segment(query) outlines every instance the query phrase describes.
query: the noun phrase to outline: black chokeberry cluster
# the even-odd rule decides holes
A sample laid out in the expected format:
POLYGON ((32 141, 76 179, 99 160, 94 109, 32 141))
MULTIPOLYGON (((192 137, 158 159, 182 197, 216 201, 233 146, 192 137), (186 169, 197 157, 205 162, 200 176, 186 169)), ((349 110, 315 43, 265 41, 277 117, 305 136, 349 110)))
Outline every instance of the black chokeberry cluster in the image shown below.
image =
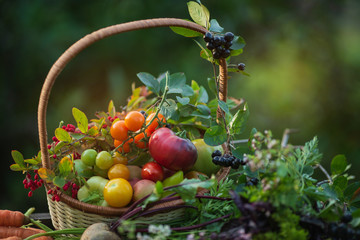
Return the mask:
POLYGON ((222 152, 218 150, 215 150, 212 154, 212 162, 216 165, 218 165, 226 167, 230 167, 234 169, 238 169, 240 165, 245 165, 246 163, 247 162, 243 160, 235 157, 235 156, 225 153, 226 154, 222 154, 222 152))
POLYGON ((214 59, 225 58, 229 57, 230 55, 230 47, 231 47, 233 43, 232 42, 234 38, 234 34, 230 32, 226 32, 223 36, 216 35, 214 36, 211 32, 207 32, 204 36, 204 40, 206 43, 206 47, 210 50, 212 51, 213 57, 214 59))

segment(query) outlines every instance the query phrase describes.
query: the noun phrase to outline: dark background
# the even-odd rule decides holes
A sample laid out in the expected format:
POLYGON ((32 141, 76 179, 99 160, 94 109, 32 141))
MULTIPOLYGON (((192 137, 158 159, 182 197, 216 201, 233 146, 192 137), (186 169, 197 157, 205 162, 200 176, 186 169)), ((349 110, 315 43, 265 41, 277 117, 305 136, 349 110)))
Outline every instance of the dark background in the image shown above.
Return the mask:
MULTIPOLYGON (((360 2, 355 0, 342 1, 330 0, 307 1, 255 0, 202 0, 212 15, 226 30, 242 36, 247 43, 243 54, 234 59, 233 63, 244 62, 251 77, 233 74, 229 82, 229 96, 247 99, 251 113, 244 139, 253 126, 262 131, 266 129, 272 130, 276 138, 281 138, 284 128, 297 128, 299 132, 290 136, 290 143, 301 144, 317 135, 320 141, 320 150, 324 153, 323 164, 328 170, 331 158, 338 154, 344 154, 353 166, 351 173, 357 175, 360 152, 359 144, 360 70, 360 30, 358 26, 360 19, 360 2)), ((31 198, 27 198, 28 191, 23 188, 22 181, 24 177, 20 172, 13 172, 8 168, 12 163, 11 150, 18 150, 27 158, 34 156, 39 149, 37 126, 37 106, 41 88, 47 73, 54 62, 71 44, 92 31, 111 25, 135 20, 159 17, 189 18, 186 1, 172 0, 112 0, 94 1, 74 0, 70 1, 38 0, 0 0, 0 50, 1 56, 0 69, 1 148, 2 152, 0 181, 1 185, 0 209, 8 209, 25 211, 30 207, 35 207, 37 212, 48 211, 44 188, 37 190, 31 198)), ((90 116, 98 110, 106 110, 109 101, 113 99, 117 107, 125 104, 133 82, 140 86, 135 73, 148 72, 157 75, 168 70, 173 73, 184 71, 189 82, 193 79, 204 85, 212 73, 211 65, 199 57, 199 47, 191 40, 175 34, 167 28, 136 31, 115 36, 92 45, 73 60, 61 74, 54 86, 51 95, 47 114, 48 130, 50 137, 59 122, 74 123, 71 113, 71 107, 77 107, 90 116)))

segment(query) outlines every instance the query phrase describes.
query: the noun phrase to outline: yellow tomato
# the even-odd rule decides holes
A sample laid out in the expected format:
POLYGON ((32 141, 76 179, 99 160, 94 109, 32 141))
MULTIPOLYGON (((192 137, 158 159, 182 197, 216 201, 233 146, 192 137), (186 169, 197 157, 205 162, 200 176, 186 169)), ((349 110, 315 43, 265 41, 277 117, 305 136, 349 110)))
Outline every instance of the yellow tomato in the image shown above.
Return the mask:
POLYGON ((119 164, 114 164, 108 171, 108 178, 111 179, 118 178, 122 178, 128 180, 130 176, 130 172, 128 168, 124 164, 118 163, 119 164))
POLYGON ((110 180, 109 180, 104 189, 104 198, 109 205, 113 207, 124 207, 129 204, 133 196, 133 190, 129 182, 126 180, 122 178, 115 178, 110 180))

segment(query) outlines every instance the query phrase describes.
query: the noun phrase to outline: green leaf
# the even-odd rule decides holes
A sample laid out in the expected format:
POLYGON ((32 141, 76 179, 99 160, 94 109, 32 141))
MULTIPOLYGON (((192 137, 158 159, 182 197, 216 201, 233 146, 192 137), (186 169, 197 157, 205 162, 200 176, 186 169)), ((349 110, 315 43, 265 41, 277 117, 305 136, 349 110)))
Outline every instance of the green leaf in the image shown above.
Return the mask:
POLYGON ((196 37, 203 36, 203 34, 199 32, 189 29, 181 27, 176 27, 170 26, 171 30, 177 34, 178 34, 185 37, 196 37))
POLYGON ((199 94, 197 102, 200 103, 207 103, 209 98, 207 92, 203 86, 201 86, 199 92, 199 94))
POLYGON ((323 201, 324 201, 324 202, 328 200, 328 195, 321 191, 319 191, 319 189, 315 187, 309 187, 304 189, 304 193, 309 197, 316 200, 323 201))
POLYGON ((38 160, 34 159, 27 159, 23 161, 26 163, 28 163, 32 165, 36 165, 40 163, 38 160))
POLYGON ((344 176, 340 175, 341 176, 336 177, 333 183, 333 186, 336 186, 340 188, 341 189, 346 189, 348 183, 348 179, 344 176))
POLYGON ((223 28, 219 25, 219 24, 216 19, 211 19, 210 22, 210 27, 209 31, 213 32, 220 33, 225 29, 223 28))
POLYGON ((108 110, 109 116, 114 117, 116 113, 116 111, 113 100, 110 100, 108 107, 108 110))
POLYGON ((55 131, 55 135, 58 140, 61 141, 67 142, 70 143, 72 142, 72 139, 70 135, 66 130, 61 128, 57 128, 55 131))
POLYGON ((217 92, 216 88, 216 84, 214 79, 210 78, 207 79, 208 85, 208 86, 211 92, 215 95, 217 95, 216 92, 217 92))
POLYGON ((160 85, 158 81, 155 77, 148 73, 144 72, 141 72, 137 74, 137 76, 144 85, 146 86, 152 91, 158 95, 159 95, 160 87, 160 85))
POLYGON ((234 155, 236 158, 243 159, 245 153, 246 154, 250 153, 250 151, 248 147, 246 146, 240 146, 236 147, 237 148, 231 150, 233 156, 234 155))
POLYGON ((168 85, 169 89, 168 93, 181 93, 183 92, 183 88, 186 84, 186 77, 184 73, 180 72, 179 73, 175 73, 170 75, 169 80, 169 81, 168 85))
POLYGON ((213 62, 213 59, 211 51, 207 49, 202 49, 200 52, 200 57, 210 62, 213 62))
POLYGON ((77 126, 82 133, 86 133, 88 130, 88 120, 86 116, 83 112, 78 109, 74 107, 73 106, 72 113, 74 118, 77 123, 77 126))
POLYGON ((160 113, 164 115, 166 119, 171 118, 171 117, 174 113, 176 110, 177 106, 176 102, 172 99, 167 99, 164 103, 160 110, 160 113))
POLYGON ((353 196, 357 190, 358 189, 360 188, 360 182, 355 182, 353 183, 349 185, 348 185, 344 191, 344 197, 348 200, 350 200, 353 196))
POLYGON ((247 121, 249 116, 249 112, 247 104, 245 104, 243 109, 239 109, 236 113, 231 120, 229 124, 229 129, 231 134, 240 134, 244 131, 245 127, 247 121))
POLYGON ((15 162, 15 163, 19 165, 19 167, 24 168, 25 168, 25 165, 23 156, 20 152, 16 150, 12 150, 11 153, 12 157, 15 162))
POLYGON ((345 156, 340 154, 334 157, 331 162, 331 171, 332 175, 340 174, 344 172, 346 168, 347 164, 347 161, 345 156))
POLYGON ((199 3, 192 1, 191 1, 187 3, 189 13, 194 22, 206 28, 208 28, 209 22, 209 13, 205 6, 199 4, 199 3))
MULTIPOLYGON (((59 141, 61 142, 58 142, 54 149, 55 154, 56 153, 62 149, 64 147, 70 144, 67 142, 59 141)), ((83 136, 82 134, 81 136, 83 136)))
MULTIPOLYGON (((243 53, 243 49, 241 48, 242 49, 232 50, 231 49, 230 56, 237 56, 243 53)), ((241 70, 235 69, 239 72, 241 70)))
POLYGON ((185 105, 189 103, 190 101, 191 100, 187 97, 182 98, 178 96, 176 96, 177 101, 182 105, 185 105))
POLYGON ((11 170, 14 171, 22 171, 26 169, 25 167, 22 167, 18 164, 11 164, 10 167, 11 170))
POLYGON ((199 104, 196 106, 199 111, 203 114, 209 116, 210 116, 211 112, 210 108, 206 105, 200 104, 199 104))
POLYGON ((64 157, 60 162, 58 165, 59 170, 60 174, 60 175, 65 177, 70 174, 73 168, 73 164, 72 160, 68 157, 64 157))
POLYGON ((189 85, 184 85, 182 88, 182 94, 181 92, 182 97, 189 97, 194 95, 194 91, 193 90, 189 85))
POLYGON ((224 101, 220 100, 218 100, 218 104, 221 109, 226 113, 229 114, 229 112, 230 114, 229 109, 227 105, 224 101))
POLYGON ((239 36, 235 36, 234 41, 233 39, 233 44, 230 48, 232 49, 230 50, 238 50, 244 48, 245 44, 246 44, 244 39, 243 38, 239 36))
POLYGON ((57 186, 61 188, 66 184, 66 181, 64 177, 59 176, 55 176, 53 180, 53 183, 57 186))
POLYGON ((193 90, 193 91, 197 91, 201 89, 200 88, 197 82, 193 80, 192 79, 191 86, 193 90))
POLYGON ((204 139, 205 143, 211 146, 216 146, 220 145, 226 141, 227 139, 227 134, 225 128, 220 125, 216 125, 207 129, 204 135, 204 139))
POLYGON ((196 201, 195 196, 197 193, 198 188, 203 188, 208 189, 215 185, 215 181, 217 181, 213 178, 203 181, 199 180, 201 179, 185 179, 179 184, 180 186, 173 188, 171 188, 171 191, 173 191, 179 194, 183 201, 187 203, 193 203, 196 201))

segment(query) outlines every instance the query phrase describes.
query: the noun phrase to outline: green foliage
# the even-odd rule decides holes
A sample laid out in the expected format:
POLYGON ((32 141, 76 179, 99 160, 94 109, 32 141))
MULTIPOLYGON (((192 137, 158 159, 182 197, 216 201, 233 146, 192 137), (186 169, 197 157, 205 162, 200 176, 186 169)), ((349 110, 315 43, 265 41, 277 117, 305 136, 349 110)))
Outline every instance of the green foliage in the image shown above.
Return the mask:
POLYGON ((284 208, 271 215, 271 217, 277 224, 280 230, 276 231, 270 231, 262 234, 258 234, 254 236, 253 240, 271 240, 276 239, 281 240, 285 240, 289 239, 304 240, 308 239, 307 235, 308 235, 307 231, 303 229, 299 226, 299 221, 300 217, 292 212, 290 209, 284 208))

